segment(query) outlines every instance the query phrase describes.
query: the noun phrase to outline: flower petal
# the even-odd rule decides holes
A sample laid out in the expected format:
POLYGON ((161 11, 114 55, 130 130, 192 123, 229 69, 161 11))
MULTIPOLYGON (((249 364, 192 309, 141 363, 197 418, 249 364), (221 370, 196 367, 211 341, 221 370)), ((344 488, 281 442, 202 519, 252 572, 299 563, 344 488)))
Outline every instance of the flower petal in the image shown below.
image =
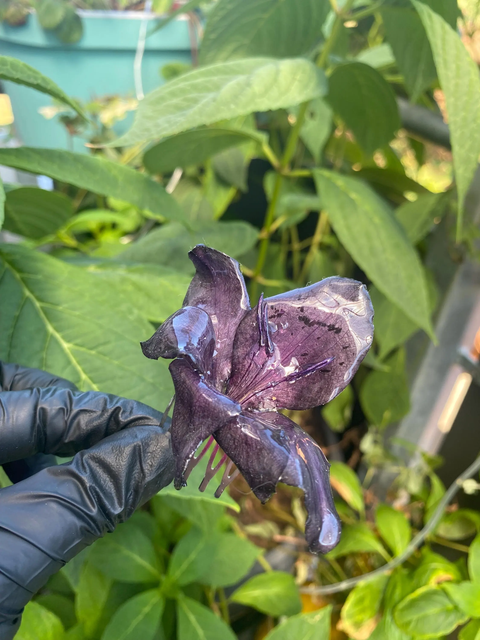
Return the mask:
POLYGON ((237 466, 257 497, 264 503, 274 493, 277 481, 302 488, 305 494, 305 504, 308 511, 305 534, 311 551, 315 553, 328 553, 340 540, 341 526, 334 505, 329 479, 329 464, 319 446, 299 427, 284 415, 274 412, 251 412, 245 411, 216 432, 214 436, 223 450, 237 466))
POLYGON ((189 287, 184 301, 184 305, 199 307, 208 313, 212 321, 216 338, 216 387, 222 389, 230 374, 233 343, 237 328, 241 320, 250 308, 249 299, 243 276, 240 271, 238 263, 227 255, 203 245, 198 245, 188 254, 196 268, 196 273, 189 287))
POLYGON ((186 486, 185 473, 188 463, 201 443, 209 436, 235 416, 239 414, 241 410, 240 406, 211 386, 199 372, 195 370, 190 361, 180 358, 173 361, 169 367, 175 387, 175 404, 173 413, 171 430, 172 446, 176 464, 175 485, 177 489, 186 486))
POLYGON ((263 300, 247 314, 240 324, 235 337, 232 364, 232 373, 227 394, 246 408, 268 410, 283 408, 301 410, 324 404, 331 400, 345 388, 352 378, 371 345, 373 337, 373 310, 367 290, 360 282, 340 277, 332 277, 305 288, 292 291, 263 300))
POLYGON ((145 356, 152 359, 164 358, 171 359, 181 356, 188 356, 196 368, 209 378, 211 374, 215 344, 215 336, 212 323, 207 313, 200 308, 192 307, 184 307, 165 320, 150 339, 140 344, 145 356))

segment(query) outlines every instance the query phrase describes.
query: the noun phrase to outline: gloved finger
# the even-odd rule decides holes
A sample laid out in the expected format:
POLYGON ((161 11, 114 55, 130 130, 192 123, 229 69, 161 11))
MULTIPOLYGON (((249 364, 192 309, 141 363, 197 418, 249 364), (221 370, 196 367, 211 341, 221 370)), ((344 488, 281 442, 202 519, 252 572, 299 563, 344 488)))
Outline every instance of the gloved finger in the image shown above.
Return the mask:
POLYGON ((18 628, 23 608, 35 592, 45 584, 49 577, 83 549, 132 515, 134 510, 171 482, 175 473, 169 433, 164 433, 155 426, 142 426, 128 429, 107 438, 89 450, 78 453, 71 462, 44 470, 30 478, 0 491, 0 640, 11 640, 18 628))
POLYGON ((32 390, 0 392, 0 464, 26 458, 40 452, 55 454, 61 456, 70 456, 82 449, 88 448, 105 437, 128 427, 147 424, 159 425, 162 414, 142 403, 99 392, 82 392, 65 389, 48 388, 42 389, 36 388, 32 390))
POLYGON ((78 388, 71 382, 42 370, 25 367, 16 364, 0 362, 0 391, 16 391, 41 387, 53 387, 75 390, 78 388))

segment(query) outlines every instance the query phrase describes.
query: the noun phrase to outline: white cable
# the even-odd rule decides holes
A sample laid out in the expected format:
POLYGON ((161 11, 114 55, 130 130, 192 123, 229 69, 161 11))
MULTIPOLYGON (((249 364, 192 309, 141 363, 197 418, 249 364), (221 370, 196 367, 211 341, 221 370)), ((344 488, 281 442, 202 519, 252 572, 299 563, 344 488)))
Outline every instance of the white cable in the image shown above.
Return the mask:
POLYGON ((134 62, 134 81, 136 97, 140 102, 144 97, 142 75, 142 64, 146 41, 148 20, 147 15, 151 13, 153 0, 146 0, 144 10, 144 16, 145 16, 140 25, 136 52, 134 62))

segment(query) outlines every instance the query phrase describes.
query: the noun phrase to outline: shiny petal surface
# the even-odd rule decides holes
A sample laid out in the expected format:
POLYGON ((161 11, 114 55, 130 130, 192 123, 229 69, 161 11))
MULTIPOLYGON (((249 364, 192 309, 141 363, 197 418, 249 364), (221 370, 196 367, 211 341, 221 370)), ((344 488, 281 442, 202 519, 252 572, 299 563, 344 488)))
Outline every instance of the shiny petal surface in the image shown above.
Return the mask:
POLYGON ((305 502, 308 512, 305 535, 311 551, 317 553, 326 553, 336 546, 340 538, 341 526, 335 509, 329 481, 329 464, 320 448, 308 435, 286 416, 275 412, 251 412, 245 411, 216 432, 214 436, 223 450, 237 466, 257 497, 264 503, 274 493, 277 481, 302 488, 305 494, 305 502))
POLYGON ((175 458, 175 485, 177 489, 186 485, 185 476, 185 471, 189 461, 193 456, 199 445, 209 436, 232 418, 240 414, 241 409, 239 405, 218 391, 205 380, 204 376, 194 369, 190 361, 180 358, 173 361, 169 367, 175 387, 175 403, 171 427, 172 447, 175 458))
POLYGON ((215 348, 215 336, 212 323, 207 313, 200 308, 192 307, 184 307, 165 320, 150 339, 140 344, 145 356, 152 359, 164 358, 171 359, 181 356, 188 356, 195 367, 201 371, 209 380, 212 375, 213 355, 215 348))
POLYGON ((218 389, 222 389, 230 374, 233 343, 237 328, 241 320, 250 308, 249 300, 243 276, 240 271, 237 261, 220 252, 202 245, 198 245, 188 254, 195 266, 196 273, 189 287, 184 302, 184 306, 192 306, 200 308, 207 312, 212 321, 216 339, 215 368, 215 381, 218 389))
POLYGON ((232 364, 232 373, 227 394, 245 408, 265 410, 284 408, 301 410, 324 404, 331 400, 343 390, 351 380, 371 345, 373 337, 373 309, 366 287, 357 281, 344 278, 332 277, 305 288, 292 291, 260 301, 258 306, 247 314, 240 324, 235 337, 232 364))

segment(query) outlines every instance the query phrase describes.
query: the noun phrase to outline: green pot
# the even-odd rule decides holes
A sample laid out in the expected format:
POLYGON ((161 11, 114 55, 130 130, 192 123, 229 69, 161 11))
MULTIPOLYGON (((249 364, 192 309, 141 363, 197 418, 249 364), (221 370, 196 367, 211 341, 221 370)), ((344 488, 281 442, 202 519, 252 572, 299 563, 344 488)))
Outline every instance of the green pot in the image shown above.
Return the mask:
MULTIPOLYGON (((139 12, 91 11, 79 11, 84 27, 83 37, 78 43, 71 45, 64 44, 58 40, 53 32, 41 28, 35 13, 30 15, 25 26, 13 27, 5 23, 0 23, 0 49, 2 54, 16 58, 34 67, 57 83, 69 95, 84 101, 96 97, 115 94, 124 97, 135 97, 134 62, 143 14, 139 12)), ((53 148, 72 148, 76 151, 84 151, 83 141, 69 136, 64 126, 55 120, 46 120, 39 112, 39 108, 52 105, 52 100, 46 95, 29 88, 9 82, 3 82, 6 91, 10 97, 15 118, 15 130, 17 136, 25 146, 53 148)), ((164 82, 160 74, 161 67, 170 62, 191 62, 191 40, 188 17, 182 15, 146 39, 141 73, 144 93, 149 92, 164 82)), ((147 32, 152 28, 158 15, 149 14, 147 32)), ((128 119, 118 125, 124 130, 129 124, 128 119)))

